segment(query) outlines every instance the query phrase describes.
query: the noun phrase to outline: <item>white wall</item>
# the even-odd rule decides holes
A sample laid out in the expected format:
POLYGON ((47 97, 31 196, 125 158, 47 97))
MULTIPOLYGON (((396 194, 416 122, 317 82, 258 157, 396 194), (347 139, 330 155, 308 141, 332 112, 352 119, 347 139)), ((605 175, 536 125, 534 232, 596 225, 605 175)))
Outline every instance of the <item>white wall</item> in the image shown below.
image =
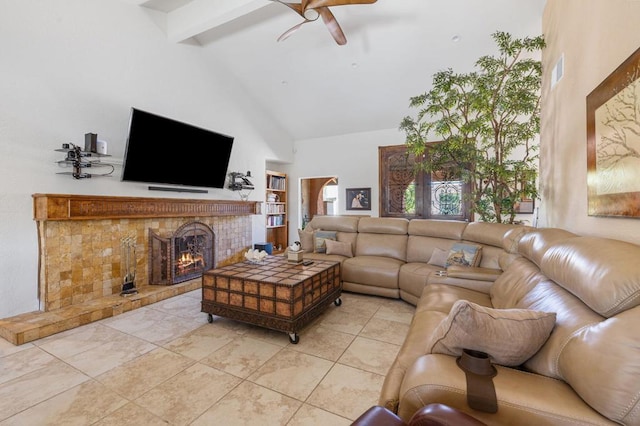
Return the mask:
MULTIPOLYGON (((109 153, 121 161, 124 151, 130 108, 133 106, 233 136, 235 141, 228 171, 253 171, 256 188, 249 199, 264 200, 264 158, 291 159, 291 138, 271 123, 265 110, 261 112, 214 59, 204 57, 201 48, 195 45, 170 43, 142 8, 125 2, 106 0, 89 1, 85 0, 0 0, 0 189, 0 318, 38 309, 37 290, 37 234, 32 209, 32 193, 61 193, 185 198, 181 194, 148 192, 147 185, 121 182, 119 166, 113 177, 78 180, 55 173, 60 171, 56 162, 65 155, 53 150, 68 142, 83 144, 85 132, 93 132, 108 142, 109 153)), ((239 199, 238 194, 225 189, 214 189, 203 195, 190 194, 188 198, 239 199)), ((254 241, 264 240, 264 216, 253 216, 254 241)))

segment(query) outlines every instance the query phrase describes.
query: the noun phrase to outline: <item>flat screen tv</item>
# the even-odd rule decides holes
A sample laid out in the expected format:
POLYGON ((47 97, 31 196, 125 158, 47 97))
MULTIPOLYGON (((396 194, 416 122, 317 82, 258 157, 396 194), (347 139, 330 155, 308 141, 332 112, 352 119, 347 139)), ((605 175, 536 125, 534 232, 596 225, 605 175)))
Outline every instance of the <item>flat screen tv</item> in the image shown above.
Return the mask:
POLYGON ((123 165, 122 181, 126 181, 159 184, 179 185, 179 188, 149 186, 149 189, 192 192, 208 192, 204 190, 188 189, 192 187, 223 188, 234 138, 229 136, 137 109, 132 107, 128 136, 123 165))

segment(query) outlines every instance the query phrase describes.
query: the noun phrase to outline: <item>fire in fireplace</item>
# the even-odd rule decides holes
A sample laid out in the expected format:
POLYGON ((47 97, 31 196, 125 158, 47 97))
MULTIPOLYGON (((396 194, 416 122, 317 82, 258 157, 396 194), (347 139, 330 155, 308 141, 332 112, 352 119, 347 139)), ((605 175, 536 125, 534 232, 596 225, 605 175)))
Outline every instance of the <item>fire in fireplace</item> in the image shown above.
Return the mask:
POLYGON ((213 267, 214 251, 214 233, 209 226, 201 222, 192 221, 183 225, 170 236, 162 237, 149 228, 149 274, 150 284, 169 285, 175 284, 202 276, 203 272, 213 267))

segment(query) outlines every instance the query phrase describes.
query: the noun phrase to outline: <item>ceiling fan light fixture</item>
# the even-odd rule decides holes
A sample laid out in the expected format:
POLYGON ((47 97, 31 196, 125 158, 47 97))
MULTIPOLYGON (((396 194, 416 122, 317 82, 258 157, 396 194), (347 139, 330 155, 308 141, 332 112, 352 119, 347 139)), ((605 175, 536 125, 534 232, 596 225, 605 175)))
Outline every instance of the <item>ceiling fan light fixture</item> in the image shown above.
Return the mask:
POLYGON ((303 12, 303 16, 306 20, 310 21, 314 21, 318 19, 320 15, 318 11, 315 9, 313 9, 308 8, 303 12))

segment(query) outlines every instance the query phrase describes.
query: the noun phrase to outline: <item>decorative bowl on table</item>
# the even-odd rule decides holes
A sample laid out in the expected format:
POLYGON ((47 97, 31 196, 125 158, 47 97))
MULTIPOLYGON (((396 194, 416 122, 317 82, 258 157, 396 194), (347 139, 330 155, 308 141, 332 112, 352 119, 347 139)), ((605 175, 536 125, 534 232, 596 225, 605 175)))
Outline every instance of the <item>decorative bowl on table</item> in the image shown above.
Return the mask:
POLYGON ((244 255, 246 259, 247 262, 251 264, 259 264, 267 257, 268 253, 264 250, 253 249, 249 249, 244 255))

